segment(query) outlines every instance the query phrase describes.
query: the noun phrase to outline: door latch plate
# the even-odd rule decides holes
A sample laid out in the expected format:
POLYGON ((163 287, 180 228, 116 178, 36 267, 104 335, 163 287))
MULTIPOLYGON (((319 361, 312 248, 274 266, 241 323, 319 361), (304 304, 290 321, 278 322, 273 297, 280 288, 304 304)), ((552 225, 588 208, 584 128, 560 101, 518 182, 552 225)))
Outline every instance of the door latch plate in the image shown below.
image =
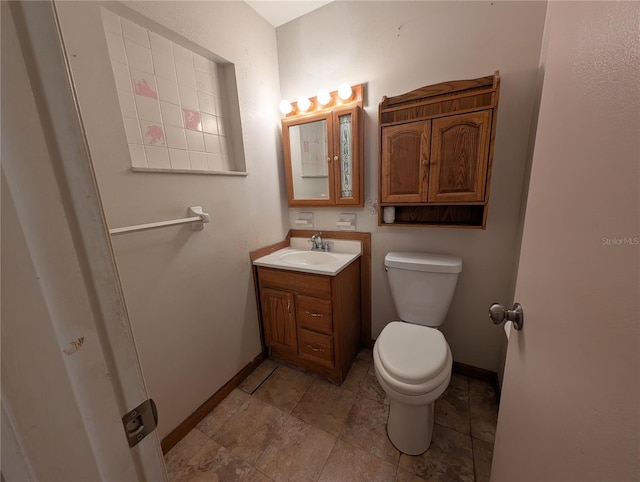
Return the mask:
POLYGON ((152 399, 147 399, 141 404, 123 416, 122 419, 124 430, 130 447, 137 445, 140 441, 150 433, 157 427, 158 417, 156 405, 152 399))

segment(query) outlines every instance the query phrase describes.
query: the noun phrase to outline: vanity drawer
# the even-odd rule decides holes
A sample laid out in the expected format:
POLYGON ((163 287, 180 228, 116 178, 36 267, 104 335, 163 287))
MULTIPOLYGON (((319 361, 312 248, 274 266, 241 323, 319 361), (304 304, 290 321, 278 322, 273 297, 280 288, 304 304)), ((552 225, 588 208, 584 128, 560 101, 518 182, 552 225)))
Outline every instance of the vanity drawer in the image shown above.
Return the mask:
POLYGON ((327 276, 303 273, 264 267, 259 266, 258 269, 259 280, 262 286, 284 289, 321 297, 331 298, 331 278, 327 276))
POLYGON ((296 317, 299 326, 328 334, 333 334, 332 320, 331 300, 312 297, 301 295, 296 295, 296 317))
POLYGON ((333 353, 333 337, 303 329, 298 329, 298 351, 301 358, 309 360, 333 369, 334 364, 333 353))

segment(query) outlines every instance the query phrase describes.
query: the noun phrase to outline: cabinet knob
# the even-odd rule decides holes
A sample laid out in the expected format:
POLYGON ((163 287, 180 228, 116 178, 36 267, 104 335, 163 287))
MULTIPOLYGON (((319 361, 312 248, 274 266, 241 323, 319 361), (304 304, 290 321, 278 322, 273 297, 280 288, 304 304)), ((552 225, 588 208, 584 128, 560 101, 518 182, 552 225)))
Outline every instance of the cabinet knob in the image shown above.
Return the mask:
POLYGON ((319 313, 313 313, 306 310, 305 309, 305 314, 309 315, 313 317, 323 317, 323 314, 319 313))
POLYGON ((334 156, 334 161, 338 161, 339 160, 339 156, 334 156))
POLYGON ((331 158, 329 157, 327 157, 327 161, 330 162, 331 162, 331 158))
POLYGON ((313 351, 316 352, 324 352, 324 350, 320 348, 317 348, 310 344, 307 344, 307 347, 313 351))

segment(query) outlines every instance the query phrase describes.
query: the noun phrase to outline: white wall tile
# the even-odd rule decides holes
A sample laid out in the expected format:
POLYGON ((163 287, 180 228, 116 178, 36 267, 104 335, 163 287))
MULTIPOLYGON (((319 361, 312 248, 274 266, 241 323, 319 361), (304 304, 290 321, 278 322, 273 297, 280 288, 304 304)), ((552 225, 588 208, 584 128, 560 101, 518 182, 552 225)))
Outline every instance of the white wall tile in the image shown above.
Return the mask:
POLYGON ((222 153, 221 147, 220 140, 219 136, 205 133, 204 135, 205 149, 207 153, 218 154, 222 153))
POLYGON ((159 99, 176 105, 180 103, 180 100, 178 92, 178 86, 175 82, 165 79, 161 77, 156 77, 159 99))
POLYGON ((169 154, 171 167, 172 169, 189 170, 191 169, 189 155, 188 151, 179 149, 175 149, 169 148, 169 154))
POLYGON ((122 37, 122 32, 120 24, 120 17, 107 9, 101 7, 101 14, 103 26, 106 33, 111 33, 122 37))
POLYGON ((131 159, 131 163, 132 167, 148 167, 146 159, 146 156, 143 145, 133 144, 128 144, 131 159))
POLYGON ((195 152, 189 152, 189 156, 192 170, 208 170, 207 159, 205 153, 195 152))
POLYGON ((125 91, 132 92, 132 84, 128 67, 126 65, 119 62, 112 62, 112 66, 116 87, 118 89, 125 91))
POLYGON ((153 65, 150 48, 141 45, 125 37, 124 41, 128 65, 133 68, 152 74, 154 73, 153 65))
POLYGON ((139 121, 142 137, 144 145, 149 145, 161 147, 165 147, 167 144, 164 130, 163 126, 159 123, 155 123, 144 121, 139 121))
POLYGON ((213 154, 207 153, 206 155, 207 159, 208 169, 212 171, 224 171, 223 158, 220 154, 213 154))
POLYGON ((122 18, 121 21, 123 36, 125 39, 129 39, 147 48, 150 48, 149 40, 147 30, 141 26, 125 18, 122 18))
POLYGON ((160 101, 162 120, 165 125, 180 127, 184 127, 183 121, 183 117, 182 110, 179 105, 169 103, 162 101, 160 101))
POLYGON ((132 92, 117 90, 118 97, 121 111, 123 117, 137 118, 137 113, 136 106, 134 100, 134 96, 132 92))
POLYGON ((110 58, 112 62, 119 62, 127 65, 127 58, 123 41, 122 37, 119 36, 112 33, 106 33, 106 39, 110 58))
POLYGON ((149 31, 149 37, 152 54, 159 53, 171 56, 173 61, 173 55, 171 41, 164 37, 154 32, 149 31))
POLYGON ((196 70, 195 72, 196 84, 197 89, 204 92, 214 95, 218 95, 218 84, 216 78, 204 72, 196 70))
POLYGON ((176 63, 182 63, 191 66, 193 66, 192 52, 189 50, 175 43, 172 43, 174 58, 176 63))
POLYGON ((187 150, 187 144, 185 134, 185 130, 179 127, 169 126, 168 125, 164 128, 165 130, 167 145, 169 148, 182 149, 187 150))
POLYGON ((161 117, 159 101, 150 98, 137 95, 134 95, 138 115, 138 119, 159 123, 163 122, 161 117))
POLYGON ((172 54, 161 53, 157 53, 152 50, 152 57, 154 65, 154 69, 157 76, 165 78, 176 82, 176 75, 174 62, 172 54))
POLYGON ((183 107, 194 110, 199 110, 199 107, 197 91, 193 88, 187 87, 183 85, 178 84, 178 88, 180 97, 180 102, 183 107))
POLYGON ((128 144, 143 144, 142 137, 140 132, 140 128, 137 120, 132 118, 127 117, 123 117, 124 126, 128 144))
POLYGON ((216 106, 215 97, 209 94, 199 91, 197 93, 199 107, 202 112, 214 115, 217 113, 216 106))
POLYGON ((183 107, 182 110, 184 119, 184 127, 189 130, 198 131, 202 131, 201 115, 200 111, 188 109, 183 107))
POLYGON ((167 148, 151 146, 146 146, 144 147, 146 155, 148 167, 153 168, 163 168, 168 169, 171 167, 168 150, 167 148))
POLYGON ((158 88, 156 84, 155 75, 132 68, 130 68, 131 78, 133 85, 134 93, 146 97, 158 100, 158 88))
POLYGON ((196 87, 196 79, 195 72, 192 65, 189 65, 178 62, 177 61, 175 65, 176 71, 177 81, 179 85, 195 89, 196 87))
POLYGON ((219 134, 218 129, 216 116, 210 115, 211 114, 202 113, 201 116, 202 130, 206 133, 218 135, 219 134))
POLYGON ((186 137, 188 149, 191 151, 205 152, 205 147, 203 133, 197 131, 185 130, 186 137))

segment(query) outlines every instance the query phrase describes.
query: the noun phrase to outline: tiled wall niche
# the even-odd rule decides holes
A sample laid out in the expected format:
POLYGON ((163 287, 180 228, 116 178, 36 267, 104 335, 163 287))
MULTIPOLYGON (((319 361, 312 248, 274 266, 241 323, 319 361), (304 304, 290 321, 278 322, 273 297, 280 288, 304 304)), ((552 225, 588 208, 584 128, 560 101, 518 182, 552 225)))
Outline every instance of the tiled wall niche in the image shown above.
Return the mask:
POLYGON ((212 54, 204 55, 193 50, 204 50, 185 41, 176 42, 178 36, 169 32, 158 33, 162 28, 147 27, 103 7, 101 7, 102 19, 131 159, 131 171, 214 174, 246 174, 234 66, 212 54))

